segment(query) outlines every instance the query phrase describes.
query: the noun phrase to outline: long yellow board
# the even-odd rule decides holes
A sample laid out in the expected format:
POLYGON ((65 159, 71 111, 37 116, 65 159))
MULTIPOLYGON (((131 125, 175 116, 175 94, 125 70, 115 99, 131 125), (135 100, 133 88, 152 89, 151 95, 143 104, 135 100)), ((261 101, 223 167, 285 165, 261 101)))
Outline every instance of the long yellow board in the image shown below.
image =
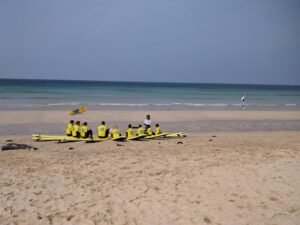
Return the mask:
POLYGON ((87 111, 87 108, 85 107, 80 107, 80 108, 73 110, 69 111, 68 113, 69 115, 73 115, 80 114, 87 111))
POLYGON ((167 134, 169 133, 164 133, 160 135, 156 135, 148 136, 146 134, 144 135, 139 135, 131 138, 127 138, 124 136, 122 136, 118 138, 92 138, 94 139, 88 138, 78 138, 70 136, 54 135, 48 135, 36 134, 32 134, 32 139, 36 141, 75 141, 73 142, 79 141, 94 142, 98 142, 110 140, 117 141, 132 140, 151 139, 157 138, 162 137, 160 138, 177 137, 187 137, 185 136, 187 135, 182 132, 177 132, 179 133, 175 133, 167 134))

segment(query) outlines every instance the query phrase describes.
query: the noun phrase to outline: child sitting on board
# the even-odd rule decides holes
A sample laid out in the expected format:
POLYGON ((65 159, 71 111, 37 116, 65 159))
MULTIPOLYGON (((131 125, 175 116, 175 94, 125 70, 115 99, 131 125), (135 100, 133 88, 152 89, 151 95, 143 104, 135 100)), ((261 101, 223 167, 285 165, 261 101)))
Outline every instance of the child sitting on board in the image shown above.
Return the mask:
POLYGON ((91 137, 89 138, 93 139, 93 131, 88 129, 87 122, 85 122, 84 121, 83 126, 80 127, 80 135, 82 138, 86 138, 91 137))
POLYGON ((130 125, 129 123, 128 128, 126 131, 126 137, 129 138, 133 138, 135 135, 134 131, 131 124, 130 125))
POLYGON ((137 136, 142 135, 146 134, 145 133, 145 131, 141 124, 140 124, 137 130, 137 136))
POLYGON ((155 133, 155 135, 159 135, 162 134, 162 131, 160 127, 159 128, 159 124, 156 124, 155 133))
POLYGON ((72 136, 73 127, 74 123, 74 120, 70 120, 70 121, 66 129, 66 135, 68 136, 72 136))

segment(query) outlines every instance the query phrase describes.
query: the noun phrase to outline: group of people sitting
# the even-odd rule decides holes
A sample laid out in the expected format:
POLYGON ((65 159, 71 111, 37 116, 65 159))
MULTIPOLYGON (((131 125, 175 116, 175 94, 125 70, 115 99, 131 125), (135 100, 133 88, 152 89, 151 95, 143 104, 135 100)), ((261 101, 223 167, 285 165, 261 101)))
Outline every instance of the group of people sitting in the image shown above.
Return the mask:
MULTIPOLYGON (((151 128, 151 124, 150 115, 147 115, 147 116, 144 122, 145 128, 140 124, 138 127, 133 127, 130 123, 128 126, 127 130, 125 131, 127 139, 128 138, 132 138, 136 136, 144 135, 146 134, 147 136, 158 135, 162 134, 162 131, 158 123, 155 126, 155 132, 153 132, 151 128), (137 128, 137 131, 135 132, 134 128, 137 128)), ((81 126, 81 122, 79 121, 74 122, 74 120, 70 120, 70 121, 66 129, 66 135, 68 136, 72 136, 78 138, 93 138, 93 132, 92 130, 88 128, 88 122, 84 122, 81 126)), ((118 138, 122 135, 121 134, 119 127, 115 125, 114 127, 110 128, 106 125, 105 121, 101 121, 101 125, 99 125, 97 129, 98 131, 98 137, 101 138, 108 138, 109 136, 113 138, 118 138)))

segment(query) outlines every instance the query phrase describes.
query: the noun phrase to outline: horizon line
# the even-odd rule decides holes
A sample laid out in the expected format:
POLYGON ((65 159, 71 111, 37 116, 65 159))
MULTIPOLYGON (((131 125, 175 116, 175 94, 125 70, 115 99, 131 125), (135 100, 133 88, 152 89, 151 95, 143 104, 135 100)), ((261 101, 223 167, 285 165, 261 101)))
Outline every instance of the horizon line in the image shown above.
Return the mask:
POLYGON ((291 86, 300 87, 300 84, 278 84, 254 83, 229 83, 215 82, 217 83, 205 82, 202 83, 198 82, 177 82, 157 81, 121 81, 101 80, 86 80, 76 79, 72 80, 68 79, 63 79, 35 78, 0 78, 0 80, 31 80, 50 81, 59 81, 82 82, 102 82, 129 83, 147 83, 166 84, 212 84, 223 85, 221 84, 228 85, 247 85, 276 86, 291 86))

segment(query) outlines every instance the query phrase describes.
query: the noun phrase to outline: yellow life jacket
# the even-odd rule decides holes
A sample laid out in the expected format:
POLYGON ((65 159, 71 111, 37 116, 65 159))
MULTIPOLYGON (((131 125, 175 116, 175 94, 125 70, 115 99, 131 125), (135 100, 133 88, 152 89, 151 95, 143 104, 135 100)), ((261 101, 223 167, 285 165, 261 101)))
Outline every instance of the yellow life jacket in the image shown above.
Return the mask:
POLYGON ((84 125, 80 127, 80 136, 84 138, 86 137, 86 134, 88 130, 88 126, 84 126, 84 125))
POLYGON ((101 125, 99 126, 98 127, 98 136, 101 137, 105 137, 106 135, 106 134, 108 127, 105 125, 101 125))
POLYGON ((147 135, 149 136, 153 135, 153 133, 151 127, 149 127, 146 131, 147 135))
POLYGON ((66 129, 66 133, 67 135, 71 135, 72 134, 73 126, 71 123, 69 123, 66 129))
POLYGON ((146 133, 145 132, 143 127, 139 127, 141 128, 138 128, 137 133, 138 135, 142 135, 146 133))
POLYGON ((72 135, 73 137, 77 137, 77 132, 79 132, 79 127, 80 129, 79 125, 76 124, 73 128, 72 135))
POLYGON ((112 133, 113 137, 113 138, 117 138, 120 137, 120 130, 118 129, 113 129, 112 133))
POLYGON ((126 131, 128 139, 129 138, 135 137, 134 130, 132 128, 128 128, 126 131))
POLYGON ((155 130, 155 135, 163 134, 162 133, 162 132, 160 127, 156 127, 155 130))

